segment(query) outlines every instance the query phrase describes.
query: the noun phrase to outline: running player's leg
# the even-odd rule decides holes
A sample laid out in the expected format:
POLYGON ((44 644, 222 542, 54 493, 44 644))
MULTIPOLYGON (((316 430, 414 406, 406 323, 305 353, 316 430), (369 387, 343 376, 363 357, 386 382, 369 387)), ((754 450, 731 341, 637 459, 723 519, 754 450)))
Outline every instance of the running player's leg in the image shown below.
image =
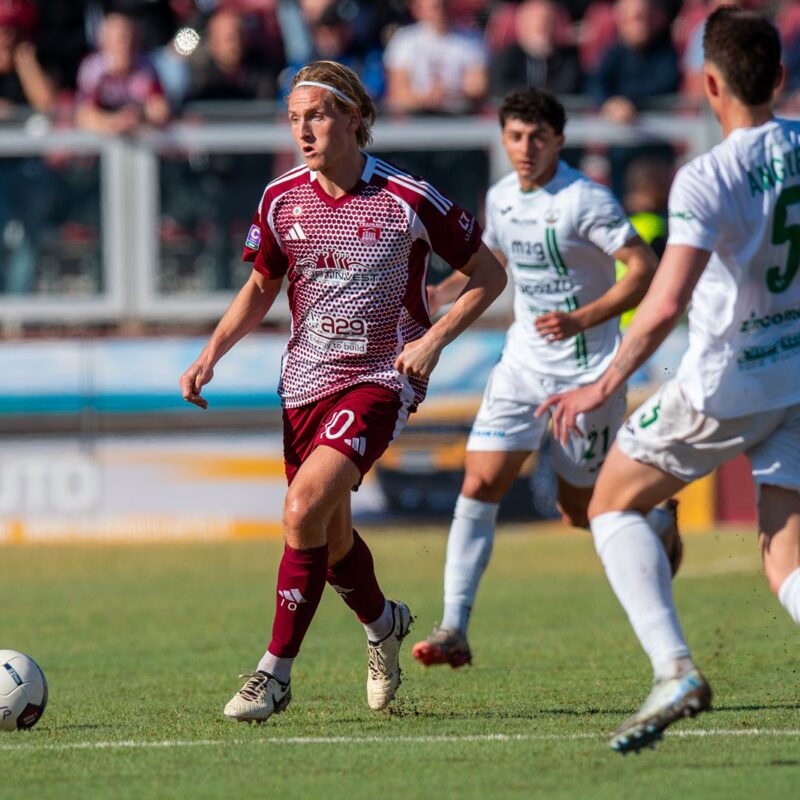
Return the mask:
POLYGON ((491 556, 499 503, 513 483, 530 451, 468 451, 465 460, 465 474, 460 495, 457 500, 448 538, 444 578, 444 613, 441 625, 435 626, 431 635, 414 645, 412 653, 416 659, 427 666, 446 663, 455 668, 471 663, 471 653, 466 636, 470 613, 475 601, 480 581, 491 556))
POLYGON ((480 581, 491 556, 498 510, 500 502, 513 483, 530 451, 472 451, 466 452, 465 475, 460 495, 457 500, 448 539, 444 581, 444 607, 443 626, 457 630, 466 635, 470 611, 474 603, 480 581))
POLYGON ((285 546, 278 573, 277 600, 272 637, 267 651, 259 664, 259 669, 270 673, 283 682, 288 682, 291 666, 318 606, 325 585, 328 567, 329 549, 327 540, 329 523, 345 501, 349 503, 349 493, 360 477, 357 467, 343 454, 329 447, 316 447, 296 473, 285 498, 283 519, 285 546))
POLYGON ((795 622, 800 624, 800 405, 787 409, 779 425, 771 435, 747 452, 758 487, 759 538, 766 576, 771 589, 795 622))
POLYGON ((800 625, 800 493, 795 490, 772 485, 762 485, 759 494, 759 539, 765 571, 770 587, 794 621, 800 625))
POLYGON ((342 502, 334 514, 328 527, 329 562, 326 580, 339 595, 348 607, 352 609, 365 628, 368 638, 373 641, 381 640, 391 631, 392 623, 391 603, 387 601, 380 587, 375 573, 373 557, 366 543, 353 527, 349 494, 342 502))
POLYGON ((455 507, 448 540, 444 579, 444 612, 442 622, 426 640, 417 643, 412 650, 413 655, 425 665, 448 663, 455 668, 471 662, 471 653, 466 637, 469 619, 480 581, 488 564, 492 550, 499 503, 517 476, 526 457, 539 447, 546 425, 545 421, 534 418, 533 412, 538 401, 536 377, 502 360, 492 369, 467 445, 464 482, 455 507))
POLYGON ((283 519, 285 546, 278 572, 275 610, 271 640, 255 671, 225 707, 224 715, 233 720, 261 722, 285 709, 291 699, 291 669, 320 600, 325 583, 328 566, 327 532, 331 519, 359 478, 358 469, 347 457, 328 447, 317 447, 293 474, 285 500, 283 519))
MULTIPOLYGON (((646 517, 647 522, 661 540, 669 561, 672 577, 676 574, 682 560, 683 546, 677 524, 677 500, 670 499, 650 510, 646 517)), ((576 486, 566 481, 562 476, 557 474, 557 505, 565 525, 589 529, 588 509, 595 486, 586 487, 576 486)))

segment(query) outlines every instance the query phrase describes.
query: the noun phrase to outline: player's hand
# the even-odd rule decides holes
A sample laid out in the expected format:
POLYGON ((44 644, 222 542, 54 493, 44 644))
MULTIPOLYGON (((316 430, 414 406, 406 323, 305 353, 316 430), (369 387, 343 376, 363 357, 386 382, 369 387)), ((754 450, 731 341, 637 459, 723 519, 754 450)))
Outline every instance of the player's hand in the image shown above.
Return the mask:
POLYGON ((534 325, 537 331, 548 343, 563 340, 575 336, 581 332, 582 328, 578 321, 569 313, 560 311, 553 311, 545 314, 539 317, 535 320, 534 325))
POLYGON ((192 403, 203 409, 207 409, 208 403, 206 399, 201 396, 202 387, 211 381, 214 373, 212 368, 199 361, 195 361, 180 378, 180 384, 183 398, 188 402, 192 403))
POLYGON ((553 434, 562 445, 566 445, 570 435, 574 432, 580 436, 586 435, 577 424, 577 418, 579 414, 591 411, 599 407, 606 400, 598 385, 594 383, 565 393, 553 395, 540 404, 535 413, 535 417, 541 417, 550 410, 553 422, 553 434))
POLYGON ((401 374, 423 378, 429 378, 438 361, 442 349, 430 342, 424 337, 406 344, 396 360, 395 367, 401 374))

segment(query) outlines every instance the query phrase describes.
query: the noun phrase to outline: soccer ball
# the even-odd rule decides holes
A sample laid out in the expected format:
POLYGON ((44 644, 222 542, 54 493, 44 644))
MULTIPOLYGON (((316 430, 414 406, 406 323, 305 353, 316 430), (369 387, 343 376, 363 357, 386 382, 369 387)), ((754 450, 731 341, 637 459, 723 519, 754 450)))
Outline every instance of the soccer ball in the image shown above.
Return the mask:
POLYGON ((12 650, 0 650, 0 730, 31 729, 38 721, 44 712, 48 698, 48 686, 43 672, 33 659, 23 653, 12 650))

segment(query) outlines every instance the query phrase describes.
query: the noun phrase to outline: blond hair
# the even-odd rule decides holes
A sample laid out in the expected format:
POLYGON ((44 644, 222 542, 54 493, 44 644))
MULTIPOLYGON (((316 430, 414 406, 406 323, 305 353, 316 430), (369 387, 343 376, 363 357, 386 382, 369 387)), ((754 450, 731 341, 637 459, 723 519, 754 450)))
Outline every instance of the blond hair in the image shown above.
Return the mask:
POLYGON ((372 142, 371 128, 377 118, 377 108, 356 73, 346 66, 335 61, 321 60, 307 64, 298 71, 291 84, 291 91, 300 83, 307 82, 329 86, 336 90, 332 95, 336 106, 342 111, 349 111, 356 107, 360 112, 361 120, 356 136, 359 147, 364 147, 372 142), (352 103, 346 103, 342 96, 352 100, 352 103))

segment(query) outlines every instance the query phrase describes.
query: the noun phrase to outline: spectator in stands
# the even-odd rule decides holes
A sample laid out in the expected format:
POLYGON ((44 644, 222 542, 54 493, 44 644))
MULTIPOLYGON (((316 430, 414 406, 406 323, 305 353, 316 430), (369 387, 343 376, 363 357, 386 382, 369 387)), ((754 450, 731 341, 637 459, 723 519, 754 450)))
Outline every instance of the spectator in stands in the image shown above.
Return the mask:
POLYGON ((31 40, 34 30, 36 18, 36 9, 24 0, 1 0, 0 5, 0 112, 9 113, 14 106, 27 106, 41 112, 48 112, 52 110, 55 98, 55 86, 40 64, 35 47, 31 40))
POLYGON ((43 68, 53 79, 58 88, 73 93, 76 87, 77 72, 81 61, 87 52, 85 10, 83 2, 51 2, 40 0, 38 7, 39 19, 36 34, 36 44, 43 68))
POLYGON ((679 89, 680 75, 677 55, 671 41, 664 16, 652 0, 617 0, 615 8, 619 37, 619 42, 606 53, 591 81, 590 89, 592 97, 605 117, 611 121, 624 124, 633 122, 639 110, 654 96, 674 94, 679 89))
POLYGON ((580 91, 581 75, 576 47, 560 47, 557 38, 557 26, 559 10, 553 0, 525 0, 518 8, 515 22, 516 42, 505 48, 492 59, 490 68, 492 93, 495 97, 503 96, 516 89, 527 87, 545 89, 557 94, 575 94, 580 91))
MULTIPOLYGON (((176 27, 176 16, 172 7, 174 0, 84 0, 88 8, 87 20, 90 28, 94 28, 95 40, 100 43, 102 19, 112 14, 121 14, 131 19, 136 27, 139 45, 143 52, 148 53, 156 48, 166 45, 175 33, 176 27), (100 21, 100 26, 93 24, 95 20, 100 21)), ((208 2, 197 4, 208 6, 208 2)), ((183 3, 176 3, 179 7, 183 3)))
POLYGON ((204 44, 196 50, 189 62, 190 71, 189 88, 186 100, 258 99, 267 100, 275 98, 278 73, 284 68, 282 53, 260 53, 248 47, 243 29, 243 22, 240 13, 230 8, 221 7, 209 19, 204 44))
POLYGON ((481 39, 470 31, 454 27, 448 8, 448 0, 411 0, 410 7, 417 23, 398 29, 386 47, 384 60, 387 70, 388 85, 387 102, 394 111, 416 113, 461 113, 474 110, 486 95, 488 86, 486 53, 481 39))
MULTIPOLYGON (((384 95, 385 85, 382 50, 357 41, 352 20, 343 14, 338 4, 333 4, 327 8, 310 29, 312 46, 311 60, 331 60, 346 65, 356 72, 370 95, 376 101, 384 95)), ((294 63, 282 76, 284 94, 288 95, 292 80, 304 63, 294 63)))
POLYGON ((80 67, 78 78, 78 103, 76 119, 81 127, 112 135, 129 133, 141 124, 163 125, 169 119, 169 109, 154 68, 146 58, 139 53, 135 25, 130 18, 118 13, 113 13, 104 18, 100 31, 100 50, 86 57, 80 67))

